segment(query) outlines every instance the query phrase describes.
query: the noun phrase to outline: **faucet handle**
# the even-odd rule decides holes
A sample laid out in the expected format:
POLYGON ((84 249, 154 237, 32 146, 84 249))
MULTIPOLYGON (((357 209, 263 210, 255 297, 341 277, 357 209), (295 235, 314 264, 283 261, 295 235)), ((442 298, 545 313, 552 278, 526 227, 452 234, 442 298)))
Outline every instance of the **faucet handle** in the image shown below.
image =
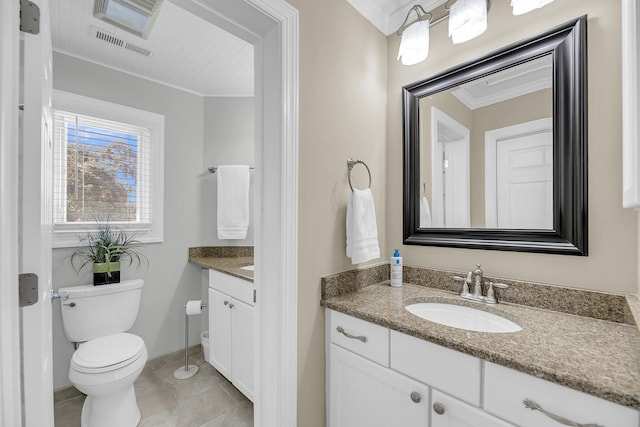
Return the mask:
POLYGON ((452 276, 452 279, 455 281, 460 282, 464 282, 466 279, 462 277, 458 276, 452 276))
POLYGON ((485 301, 488 303, 493 304, 497 303, 497 300, 494 293, 494 287, 502 289, 505 289, 509 287, 509 286, 503 283, 496 283, 489 281, 488 284, 487 295, 486 293, 485 301))

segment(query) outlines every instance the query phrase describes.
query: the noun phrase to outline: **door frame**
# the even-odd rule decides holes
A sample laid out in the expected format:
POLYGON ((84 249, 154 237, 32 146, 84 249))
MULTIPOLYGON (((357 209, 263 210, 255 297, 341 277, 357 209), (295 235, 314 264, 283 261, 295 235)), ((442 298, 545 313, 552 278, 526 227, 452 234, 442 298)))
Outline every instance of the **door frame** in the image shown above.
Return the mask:
POLYGON ((490 228, 497 228, 497 145, 500 141, 511 138, 549 131, 553 132, 553 119, 549 117, 500 128, 495 129, 485 132, 485 227, 490 228))
MULTIPOLYGON (((253 44, 255 48, 256 77, 256 202, 259 210, 256 223, 256 279, 260 304, 256 308, 256 353, 255 364, 257 397, 254 411, 256 426, 295 426, 297 421, 297 358, 298 158, 298 11, 283 0, 227 0, 223 2, 212 0, 173 0, 178 4, 187 4, 187 10, 198 10, 200 16, 253 44)), ((18 275, 18 166, 18 136, 19 4, 17 0, 0 2, 0 192, 0 299, 0 421, 2 425, 18 426, 22 424, 21 406, 18 299, 17 279, 18 275)))
MULTIPOLYGON (((465 200, 467 212, 467 220, 470 222, 470 130, 453 118, 436 107, 431 106, 431 168, 432 190, 431 194, 432 214, 432 227, 438 228, 447 227, 445 222, 447 206, 440 196, 445 193, 444 170, 443 160, 441 154, 444 148, 440 140, 438 130, 438 125, 444 125, 454 130, 462 135, 461 139, 466 152, 465 158, 467 175, 466 180, 467 182, 465 200)), ((468 223, 466 227, 470 227, 468 223)))
POLYGON ((0 196, 0 283, 0 424, 4 426, 22 426, 22 415, 20 373, 20 329, 18 299, 18 157, 19 49, 19 1, 1 1, 0 6, 0 196))

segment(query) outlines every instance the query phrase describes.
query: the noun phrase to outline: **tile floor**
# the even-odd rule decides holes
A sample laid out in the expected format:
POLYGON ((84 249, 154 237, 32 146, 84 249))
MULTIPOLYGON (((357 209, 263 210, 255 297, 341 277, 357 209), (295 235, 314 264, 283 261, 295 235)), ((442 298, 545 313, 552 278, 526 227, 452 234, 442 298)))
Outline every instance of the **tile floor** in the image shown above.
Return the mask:
MULTIPOLYGON (((145 368, 135 384, 136 394, 142 417, 138 427, 253 427, 253 404, 209 364, 204 361, 200 345, 190 348, 189 363, 199 365, 199 372, 193 377, 186 380, 177 380, 172 376, 175 369, 184 365, 184 352, 178 352, 147 362, 145 368)), ((85 396, 76 394, 74 389, 55 393, 55 427, 79 427, 81 409, 85 396), (69 391, 73 396, 69 397, 69 391)))

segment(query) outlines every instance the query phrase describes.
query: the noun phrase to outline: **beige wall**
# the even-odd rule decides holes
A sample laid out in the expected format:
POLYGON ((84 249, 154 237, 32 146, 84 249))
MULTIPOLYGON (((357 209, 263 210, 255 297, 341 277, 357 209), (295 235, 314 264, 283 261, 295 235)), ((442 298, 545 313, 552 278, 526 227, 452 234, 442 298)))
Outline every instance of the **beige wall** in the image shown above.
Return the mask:
MULTIPOLYGON (((298 426, 320 427, 325 425, 324 314, 320 304, 320 276, 353 268, 345 253, 345 220, 347 200, 349 192, 346 161, 348 157, 365 161, 371 169, 380 244, 383 259, 387 259, 385 232, 386 148, 386 102, 387 38, 361 16, 344 0, 288 0, 299 12, 300 24, 299 127, 299 253, 298 326, 298 426)), ((353 176, 362 182, 363 167, 357 166, 353 176)))
POLYGON ((493 1, 489 17, 489 28, 485 34, 467 43, 453 46, 447 37, 447 25, 442 24, 432 27, 430 56, 425 62, 414 66, 403 66, 395 60, 400 39, 394 35, 388 36, 387 161, 387 249, 402 245, 402 121, 401 87, 490 52, 503 46, 531 36, 582 15, 588 14, 588 80, 589 102, 588 110, 589 223, 589 257, 581 257, 496 251, 412 246, 402 246, 401 251, 407 264, 465 271, 480 263, 487 274, 511 278, 560 284, 574 287, 624 293, 637 293, 638 231, 637 213, 621 208, 621 100, 620 5, 618 1, 578 0, 557 1, 541 9, 522 16, 512 16, 508 0, 493 1))

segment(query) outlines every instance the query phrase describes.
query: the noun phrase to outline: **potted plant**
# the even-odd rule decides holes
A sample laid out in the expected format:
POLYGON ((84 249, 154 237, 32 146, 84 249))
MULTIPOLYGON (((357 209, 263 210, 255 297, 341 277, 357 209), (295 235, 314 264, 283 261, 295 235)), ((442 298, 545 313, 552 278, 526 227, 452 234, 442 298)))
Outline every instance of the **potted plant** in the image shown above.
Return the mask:
POLYGON ((71 256, 71 263, 77 273, 88 264, 93 263, 93 276, 94 286, 120 282, 120 260, 128 259, 130 266, 135 262, 139 267, 146 256, 137 250, 142 243, 130 236, 123 230, 112 227, 109 222, 99 223, 96 231, 88 232, 85 237, 80 239, 82 246, 73 252, 71 256))

